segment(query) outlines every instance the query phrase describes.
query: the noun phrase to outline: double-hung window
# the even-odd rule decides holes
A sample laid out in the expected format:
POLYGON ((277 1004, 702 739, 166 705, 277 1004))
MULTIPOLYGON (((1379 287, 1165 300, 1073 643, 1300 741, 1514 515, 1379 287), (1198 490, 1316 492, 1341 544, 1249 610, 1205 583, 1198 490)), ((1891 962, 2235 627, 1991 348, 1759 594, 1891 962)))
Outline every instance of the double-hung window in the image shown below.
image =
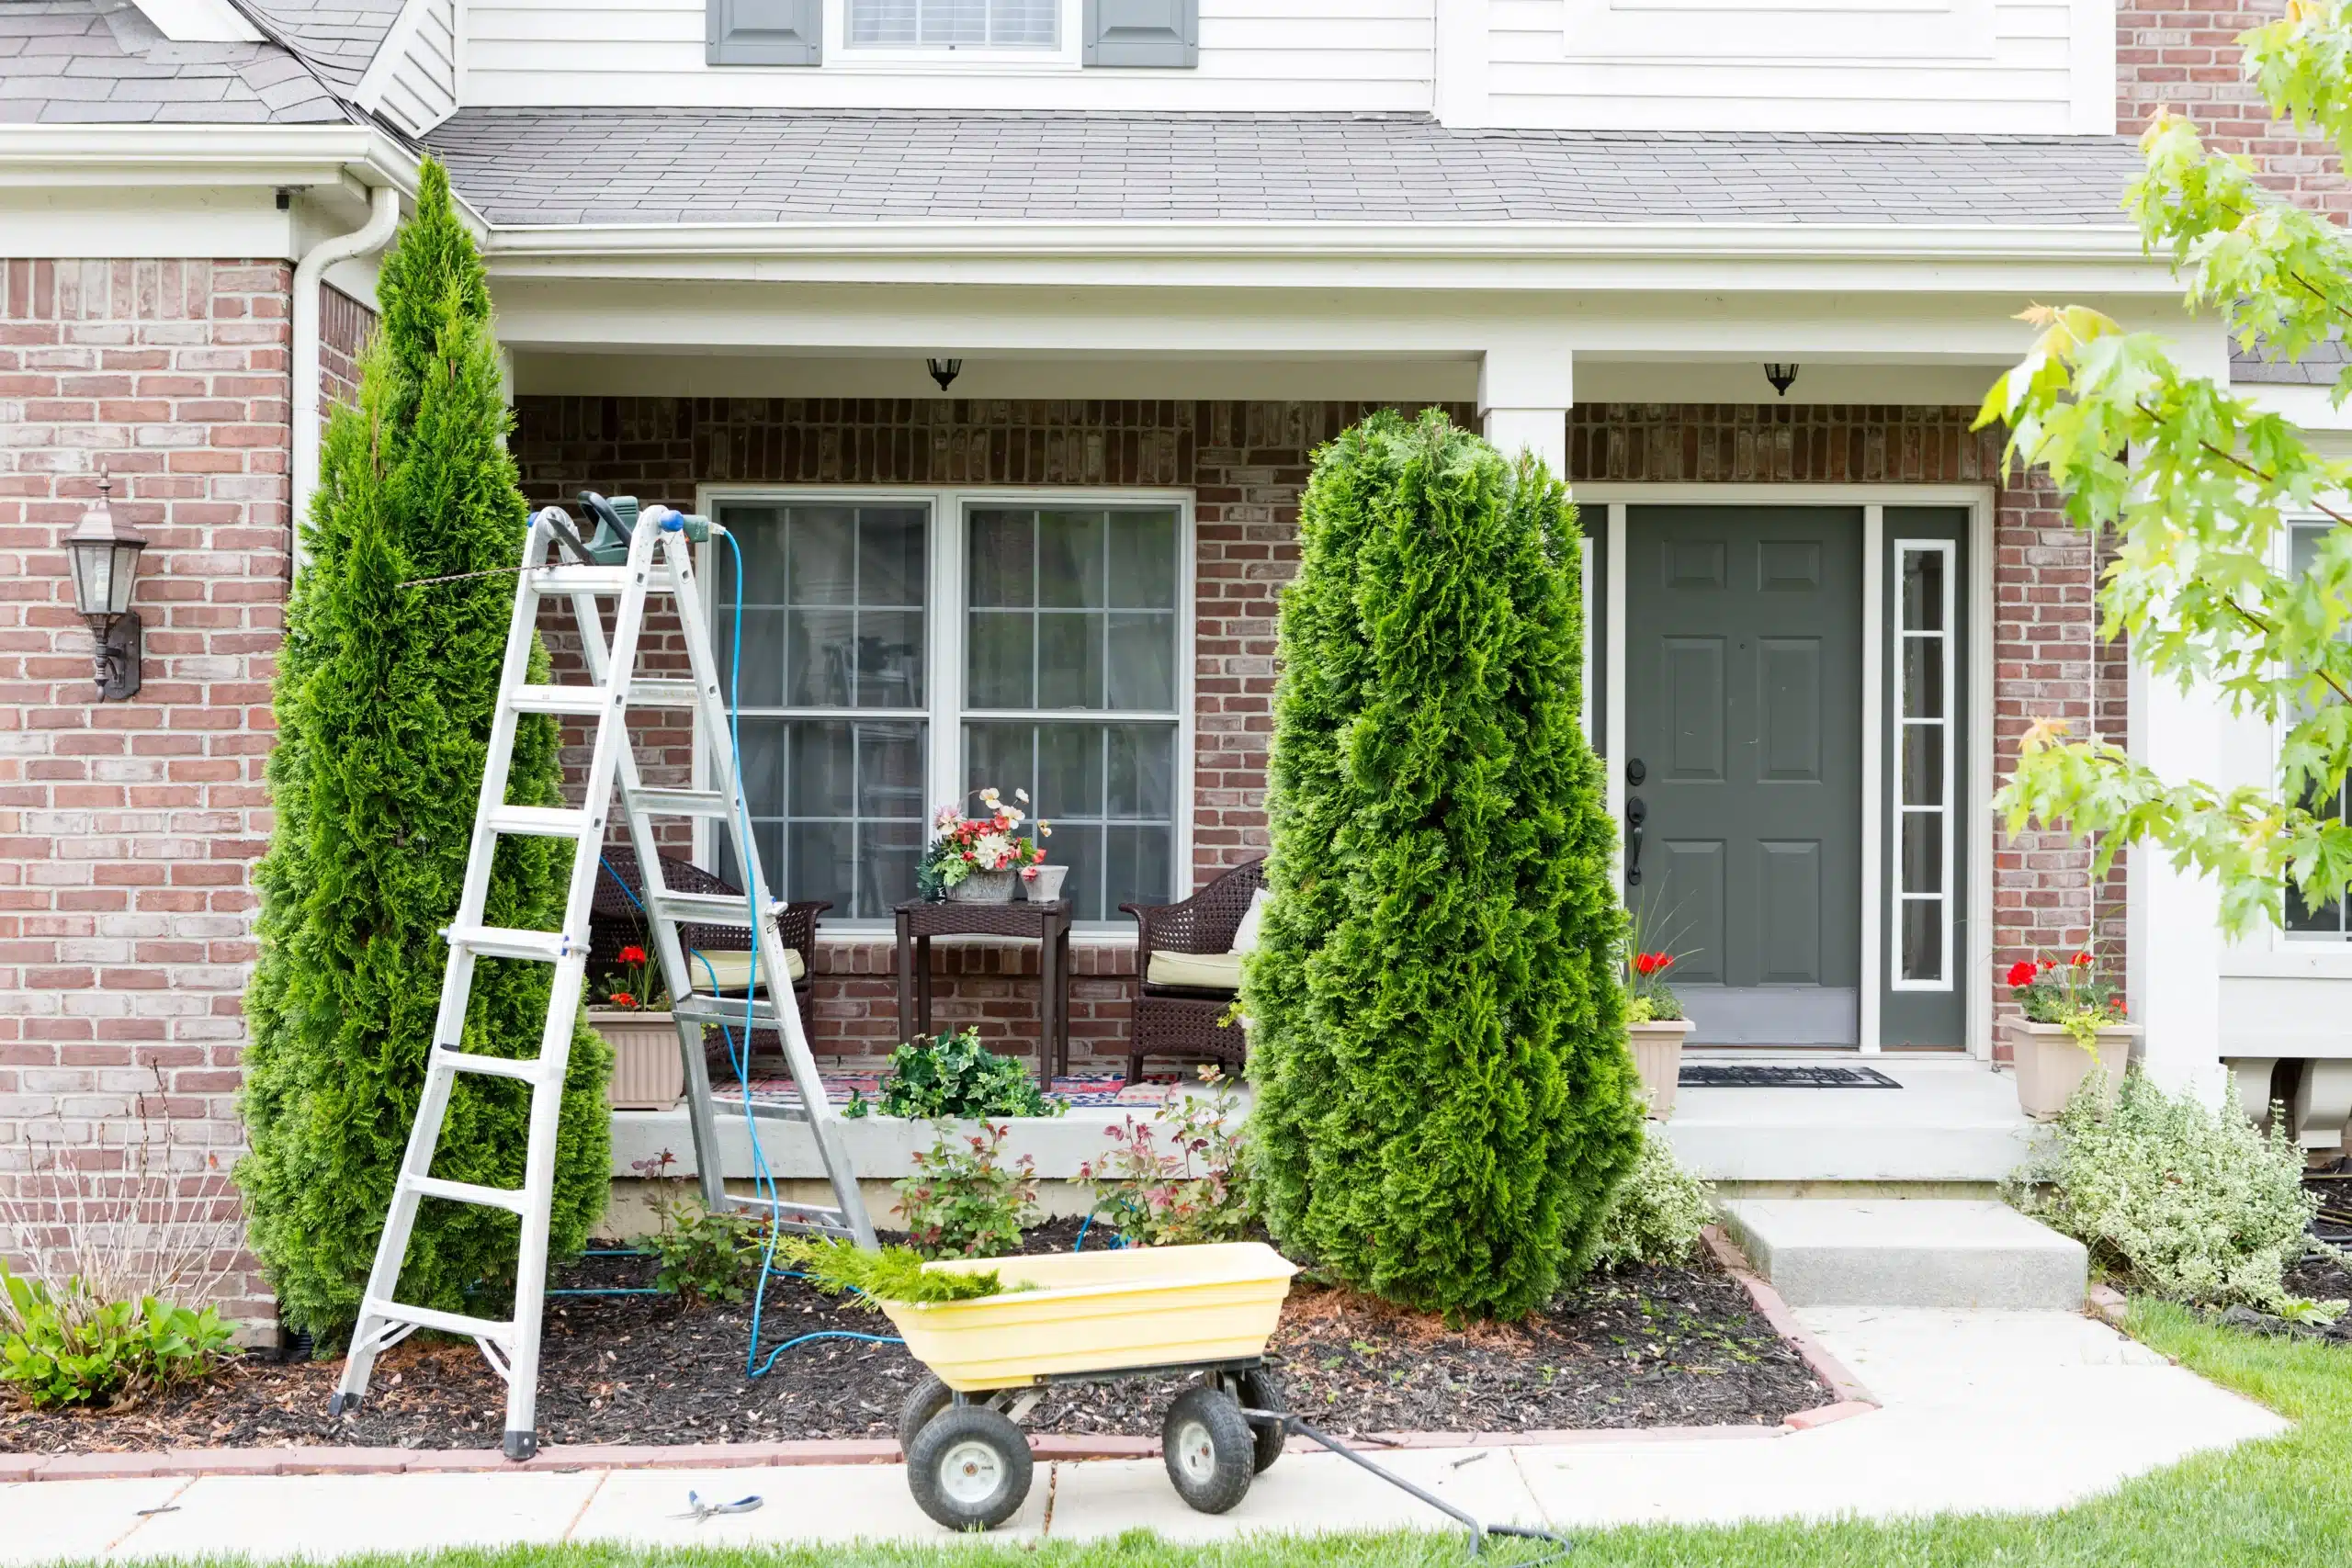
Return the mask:
POLYGON ((846 0, 846 41, 853 47, 1054 49, 1058 46, 1059 0, 846 0))
MULTIPOLYGON (((2285 929, 2290 939, 2352 941, 2352 900, 2339 900, 2312 908, 2290 883, 2285 896, 2285 929)), ((2304 523, 2293 525, 2289 533, 2290 573, 2298 579, 2310 573, 2317 563, 2321 543, 2334 524, 2304 523)), ((2352 817, 2352 777, 2332 794, 2309 803, 2317 815, 2340 820, 2352 817)))
MULTIPOLYGON (((782 897, 831 901, 828 922, 880 922, 910 897, 933 810, 986 786, 1028 792, 1031 815, 1052 823, 1047 856, 1070 869, 1064 886, 1079 922, 1116 922, 1121 903, 1164 901, 1179 893, 1187 767, 1187 513, 1181 500, 892 491, 794 495, 727 491, 705 499, 743 551, 741 728, 746 795, 765 872, 782 897)), ((740 595, 724 550, 713 557, 715 621, 725 655, 740 595)))

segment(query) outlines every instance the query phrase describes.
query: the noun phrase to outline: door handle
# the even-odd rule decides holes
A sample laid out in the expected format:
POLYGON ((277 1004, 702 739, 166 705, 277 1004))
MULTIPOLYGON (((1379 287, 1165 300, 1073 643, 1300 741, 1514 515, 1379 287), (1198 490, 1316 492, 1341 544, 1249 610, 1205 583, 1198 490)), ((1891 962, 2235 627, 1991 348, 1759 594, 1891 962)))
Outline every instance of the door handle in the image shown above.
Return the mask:
POLYGON ((1642 879, 1640 863, 1647 812, 1645 805, 1637 795, 1628 799, 1625 809, 1627 827, 1627 861, 1626 880, 1629 886, 1640 886, 1642 879))

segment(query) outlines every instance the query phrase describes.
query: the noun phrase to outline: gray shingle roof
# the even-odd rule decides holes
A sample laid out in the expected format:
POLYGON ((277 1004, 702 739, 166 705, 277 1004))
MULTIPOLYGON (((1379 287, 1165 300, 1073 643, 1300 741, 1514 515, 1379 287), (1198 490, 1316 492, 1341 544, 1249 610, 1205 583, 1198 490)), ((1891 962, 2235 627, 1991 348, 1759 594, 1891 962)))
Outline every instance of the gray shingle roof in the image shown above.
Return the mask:
POLYGON ((346 96, 354 92, 402 6, 403 0, 241 0, 242 7, 276 30, 305 58, 332 86, 346 96))
POLYGON ((2346 364, 2352 362, 2352 346, 2337 336, 2312 346, 2299 362, 2276 361, 2265 357, 2261 350, 2249 351, 2233 343, 2231 353, 2231 377, 2233 383, 2333 386, 2346 364))
POLYGON ((347 121, 354 117, 311 69, 275 43, 175 43, 165 39, 129 0, 0 0, 0 123, 310 123, 347 121))
POLYGON ((1427 115, 679 110, 465 109, 424 138, 448 163, 455 184, 496 223, 754 222, 880 220, 1260 220, 2059 224, 2120 224, 2118 201, 2139 160, 2129 139, 2102 137, 1448 130, 1427 115))

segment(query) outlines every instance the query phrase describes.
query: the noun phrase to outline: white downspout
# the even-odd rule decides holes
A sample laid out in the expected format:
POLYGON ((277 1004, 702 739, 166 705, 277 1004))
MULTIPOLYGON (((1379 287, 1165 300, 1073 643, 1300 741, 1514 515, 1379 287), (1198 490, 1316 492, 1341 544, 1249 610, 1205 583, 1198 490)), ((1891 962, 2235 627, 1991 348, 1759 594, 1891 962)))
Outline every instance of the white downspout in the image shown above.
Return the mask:
POLYGON ((291 525, 297 541, 319 479, 322 443, 321 332, 322 276, 333 264, 375 253, 391 238, 400 218, 400 192, 386 184, 373 189, 369 220, 357 231, 322 241, 300 259, 292 282, 291 489, 291 525))

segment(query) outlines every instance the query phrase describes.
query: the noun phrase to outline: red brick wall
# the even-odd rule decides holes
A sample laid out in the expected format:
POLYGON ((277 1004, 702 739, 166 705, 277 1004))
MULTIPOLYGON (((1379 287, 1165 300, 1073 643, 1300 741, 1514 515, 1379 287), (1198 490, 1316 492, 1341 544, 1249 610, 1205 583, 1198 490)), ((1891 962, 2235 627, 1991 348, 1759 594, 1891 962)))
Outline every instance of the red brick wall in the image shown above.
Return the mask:
POLYGON ((323 417, 337 404, 356 402, 359 378, 358 359, 377 321, 377 313, 367 305, 335 288, 321 285, 321 377, 323 417))
MULTIPOLYGON (((1973 409, 1762 405, 1596 405, 1577 408, 1569 416, 1570 469, 1575 479, 1653 482, 1997 483, 2002 442, 1998 431, 1971 432, 1973 409)), ((2091 545, 2058 511, 2055 493, 2037 483, 2001 488, 1996 502, 1995 581, 1995 767, 2006 774, 2020 735, 2039 716, 2061 716, 2084 734, 2094 716, 2095 679, 2120 679, 2120 650, 2096 646, 2091 545)), ((2013 840, 1996 832, 1992 898, 1996 968, 2037 950, 2077 947, 2095 920, 2090 852, 2056 833, 2029 830, 2013 840)), ((2007 1008, 2007 995, 1987 975, 1974 982, 1993 987, 1998 1008, 2007 1008)), ((2113 941, 2120 963, 2121 936, 2119 907, 2113 941)))
MULTIPOLYGON (((224 1169, 242 1145, 232 1106, 244 1033, 240 998, 253 955, 249 870, 269 831, 261 765, 272 734, 269 689, 287 570, 288 270, 277 262, 19 260, 0 263, 0 1182, 63 1152, 103 1166, 120 1161, 134 1092, 151 1066, 163 1072, 180 1147, 174 1161, 196 1180, 210 1160, 224 1169), (74 611, 61 540, 92 502, 101 464, 115 477, 115 515, 149 541, 133 602, 145 622, 144 687, 127 703, 94 701, 87 630, 74 611)), ((240 1315, 266 1314, 263 1291, 248 1275, 229 1304, 240 1315)))
POLYGON ((2214 0, 2206 4, 2119 5, 2118 12, 2118 130, 2136 134, 2157 106, 2168 107, 2193 118, 2215 149, 2246 154, 2255 160, 2266 183, 2299 203, 2341 216, 2352 210, 2352 196, 2334 149, 2321 139, 2298 136, 2291 126, 2274 122, 2261 96, 2244 77, 2237 37, 2284 14, 2285 0, 2214 0))
MULTIPOLYGON (((1080 400, 643 399, 518 398, 516 448, 533 504, 569 501, 582 487, 691 508, 697 483, 1135 486, 1191 488, 1196 497, 1194 882, 1264 852, 1263 775, 1271 715, 1278 587, 1295 571, 1296 504, 1313 449, 1370 410, 1365 404, 1080 400)), ((893 951, 886 943, 831 943, 820 955, 819 1049, 851 1058, 885 1052, 897 1037, 893 951)), ((934 1022, 975 1023, 989 1037, 1035 1037, 1034 949, 935 946, 942 987, 934 1022)), ((1134 954, 1125 948, 1085 947, 1075 953, 1071 1028, 1074 1060, 1123 1058, 1133 988, 1134 954)), ((549 640, 565 655, 573 639, 550 621, 549 640)), ((666 761, 682 773, 688 761, 683 743, 666 761)))

